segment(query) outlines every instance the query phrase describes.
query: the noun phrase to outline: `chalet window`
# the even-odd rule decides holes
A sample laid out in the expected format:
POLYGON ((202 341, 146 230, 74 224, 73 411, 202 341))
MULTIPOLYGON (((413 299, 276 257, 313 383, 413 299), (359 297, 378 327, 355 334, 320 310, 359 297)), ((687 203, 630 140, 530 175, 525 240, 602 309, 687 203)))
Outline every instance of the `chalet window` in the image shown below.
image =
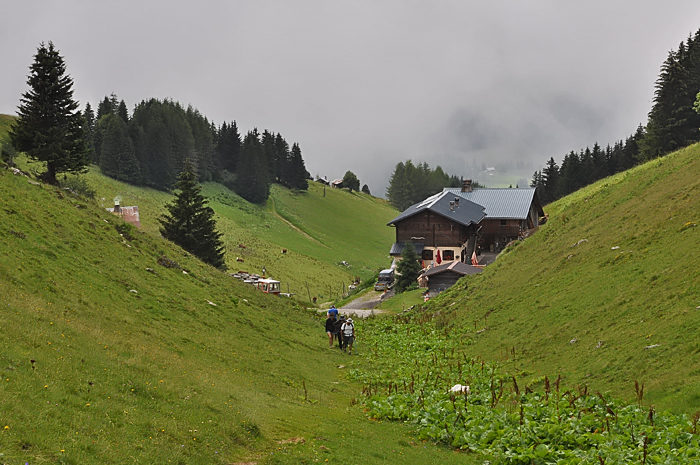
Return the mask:
POLYGON ((443 259, 446 261, 453 261, 454 259, 454 251, 452 250, 445 250, 443 253, 443 259))
POLYGON ((422 259, 425 260, 433 260, 433 250, 428 249, 424 249, 422 253, 422 259))
POLYGON ((506 226, 507 225, 507 221, 505 219, 501 219, 500 221, 500 225, 502 226, 506 226))

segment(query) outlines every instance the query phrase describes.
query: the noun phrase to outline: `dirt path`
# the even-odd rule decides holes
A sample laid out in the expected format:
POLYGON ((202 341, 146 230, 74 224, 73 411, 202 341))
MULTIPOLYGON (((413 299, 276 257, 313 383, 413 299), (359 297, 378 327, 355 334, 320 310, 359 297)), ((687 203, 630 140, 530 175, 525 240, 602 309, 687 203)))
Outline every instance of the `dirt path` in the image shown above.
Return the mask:
POLYGON ((370 290, 361 296, 338 309, 340 313, 357 317, 364 318, 374 314, 383 313, 383 310, 374 310, 377 305, 388 298, 394 295, 393 291, 389 291, 388 293, 379 292, 370 290))

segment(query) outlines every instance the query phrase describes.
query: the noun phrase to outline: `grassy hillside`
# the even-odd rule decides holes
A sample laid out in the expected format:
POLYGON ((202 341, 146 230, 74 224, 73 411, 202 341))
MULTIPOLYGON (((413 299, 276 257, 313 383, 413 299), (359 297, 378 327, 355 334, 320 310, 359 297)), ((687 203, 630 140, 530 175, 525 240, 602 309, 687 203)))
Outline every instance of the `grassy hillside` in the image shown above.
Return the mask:
MULTIPOLYGON (((281 281, 283 290, 296 294, 299 299, 308 302, 309 295, 324 301, 336 299, 357 275, 368 280, 380 269, 389 265, 388 252, 394 239, 394 230, 385 225, 398 213, 384 201, 364 194, 326 188, 325 196, 322 185, 311 181, 308 193, 297 193, 274 184, 267 205, 261 206, 250 204, 220 184, 204 183, 203 190, 216 214, 218 228, 224 235, 227 265, 231 271, 245 271, 261 274, 264 266, 268 275, 281 281), (341 265, 342 260, 350 265, 341 265)), ((164 205, 173 199, 169 193, 124 184, 101 175, 98 168, 92 166, 85 177, 97 194, 98 204, 108 208, 117 194, 122 198, 121 205, 138 205, 143 231, 158 235, 158 217, 165 212, 164 205)))
POLYGON ((413 447, 404 440, 409 431, 402 427, 366 421, 360 408, 350 402, 360 388, 345 381, 344 370, 337 367, 347 360, 327 348, 319 317, 287 300, 264 295, 225 274, 204 265, 164 240, 129 227, 99 206, 62 191, 0 169, 0 372, 0 450, 6 463, 230 463, 241 461, 264 463, 298 463, 322 457, 336 462, 350 451, 361 463, 458 463, 458 457, 433 447, 413 447), (384 457, 381 447, 395 447, 396 457, 384 457))
POLYGON ((502 362, 508 370, 530 380, 546 375, 554 378, 560 373, 569 385, 584 384, 626 398, 634 398, 634 380, 645 383, 645 399, 660 407, 689 412, 700 409, 700 342, 698 335, 700 318, 700 145, 694 145, 678 152, 600 181, 546 207, 550 219, 534 236, 506 250, 485 272, 462 281, 453 289, 432 302, 430 309, 448 311, 467 329, 466 337, 475 343, 467 348, 469 353, 502 362))

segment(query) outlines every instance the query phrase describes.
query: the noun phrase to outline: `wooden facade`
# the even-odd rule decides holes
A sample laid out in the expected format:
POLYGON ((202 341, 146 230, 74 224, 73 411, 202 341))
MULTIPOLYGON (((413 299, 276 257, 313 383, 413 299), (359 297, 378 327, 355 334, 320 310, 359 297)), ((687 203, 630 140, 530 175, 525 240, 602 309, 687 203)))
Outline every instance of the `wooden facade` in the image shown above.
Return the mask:
POLYGON ((474 231, 473 225, 468 227, 457 223, 440 215, 427 211, 423 211, 396 224, 396 242, 405 242, 407 241, 424 243, 426 247, 453 247, 456 245, 460 245, 468 241, 469 237, 474 231))

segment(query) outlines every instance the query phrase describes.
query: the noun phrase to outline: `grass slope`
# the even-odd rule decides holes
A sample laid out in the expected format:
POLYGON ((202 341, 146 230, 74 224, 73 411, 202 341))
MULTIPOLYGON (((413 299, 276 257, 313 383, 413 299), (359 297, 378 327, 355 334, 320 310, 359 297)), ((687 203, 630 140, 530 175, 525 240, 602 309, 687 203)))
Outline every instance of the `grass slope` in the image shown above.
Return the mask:
POLYGON ((545 209, 550 219, 534 236, 506 250, 484 273, 461 281, 452 289, 431 302, 430 309, 452 313, 468 331, 466 337, 476 342, 466 350, 490 360, 501 360, 508 370, 531 380, 547 374, 551 378, 561 374, 568 384, 584 384, 628 399, 634 397, 634 380, 645 383, 645 400, 660 407, 689 413, 700 408, 700 343, 697 332, 700 325, 700 226, 700 145, 694 145, 676 153, 602 180, 550 205, 545 209))
POLYGON ((327 349, 319 317, 287 300, 264 295, 225 274, 204 265, 164 240, 129 227, 99 206, 52 187, 32 184, 31 180, 0 169, 0 345, 0 452, 5 463, 234 463, 241 460, 262 463, 307 463, 317 459, 361 463, 464 463, 458 455, 408 441, 408 429, 367 421, 359 407, 352 407, 351 400, 360 389, 345 380, 342 354, 327 349), (181 268, 169 268, 158 263, 163 256, 178 263, 181 268), (303 437, 307 441, 296 445, 286 439, 303 437))
MULTIPOLYGON (((320 302, 333 300, 339 297, 356 276, 370 280, 376 272, 389 264, 388 251, 394 239, 394 230, 385 225, 398 213, 383 200, 362 194, 335 189, 323 189, 322 185, 311 181, 308 193, 298 193, 276 185, 272 186, 270 198, 266 206, 252 205, 219 183, 204 183, 203 190, 216 214, 217 226, 222 233, 227 252, 226 259, 230 271, 245 271, 261 274, 264 266, 268 275, 281 281, 283 292, 289 291, 308 304, 309 296, 318 298, 320 302)), ((171 201, 172 196, 165 192, 125 184, 103 176, 97 167, 92 166, 85 177, 96 193, 100 206, 109 207, 117 195, 121 197, 121 205, 138 205, 143 231, 158 235, 158 219, 165 211, 164 205, 171 201)))

